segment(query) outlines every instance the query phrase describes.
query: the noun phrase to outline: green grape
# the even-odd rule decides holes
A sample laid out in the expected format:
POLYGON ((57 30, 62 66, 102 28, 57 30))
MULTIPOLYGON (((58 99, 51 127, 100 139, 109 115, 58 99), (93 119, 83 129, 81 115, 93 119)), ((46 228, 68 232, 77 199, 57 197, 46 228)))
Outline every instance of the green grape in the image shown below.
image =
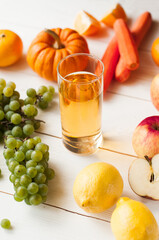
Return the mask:
POLYGON ((17 196, 22 199, 26 198, 28 194, 26 187, 23 186, 19 186, 16 191, 17 196))
POLYGON ((34 116, 34 114, 36 110, 35 111, 35 106, 31 105, 32 104, 28 104, 24 106, 24 112, 26 116, 30 117, 34 116))
POLYGON ((15 192, 14 195, 14 199, 18 202, 24 201, 23 200, 23 198, 18 197, 18 196, 15 192))
POLYGON ((48 150, 48 146, 46 144, 39 142, 41 143, 39 143, 35 146, 35 150, 38 150, 42 152, 43 154, 47 152, 48 150))
POLYGON ((44 166, 39 164, 39 165, 36 166, 37 172, 40 173, 44 173, 45 169, 44 166))
POLYGON ((11 97, 13 94, 13 89, 10 87, 5 87, 3 90, 3 94, 7 97, 11 97))
POLYGON ((24 100, 23 99, 19 99, 19 102, 21 107, 24 106, 24 100))
POLYGON ((19 149, 21 145, 22 147, 23 143, 20 139, 17 139, 16 142, 17 142, 16 147, 16 149, 19 149))
POLYGON ((29 200, 30 196, 31 195, 27 196, 24 200, 27 205, 31 205, 29 200))
POLYGON ((17 161, 13 160, 14 161, 9 162, 8 167, 9 171, 13 173, 14 173, 15 167, 19 166, 19 163, 17 161))
POLYGON ((40 128, 40 122, 39 121, 35 121, 34 124, 35 131, 36 130, 40 128))
POLYGON ((43 160, 39 162, 38 165, 42 165, 45 169, 48 168, 48 162, 47 162, 44 160, 43 160))
POLYGON ((11 117, 11 122, 16 125, 19 125, 17 124, 21 123, 21 121, 22 119, 20 114, 16 113, 14 113, 11 117))
POLYGON ((25 153, 24 155, 23 151, 18 150, 17 153, 16 151, 14 157, 16 161, 21 162, 25 159, 25 153))
POLYGON ((4 87, 1 85, 0 86, 0 94, 2 95, 4 87))
POLYGON ((27 151, 25 155, 26 160, 30 160, 31 159, 31 155, 33 151, 32 149, 31 149, 27 151))
POLYGON ((25 154, 28 150, 27 146, 25 145, 21 145, 23 146, 20 146, 19 150, 23 152, 25 154))
POLYGON ((14 96, 18 96, 19 99, 20 95, 18 91, 14 91, 13 94, 14 96))
MULTIPOLYGON (((36 145, 41 142, 41 138, 37 136, 36 136, 32 139, 34 139, 35 145, 36 145)), ((39 150, 38 148, 37 150, 39 150)))
POLYGON ((4 79, 0 78, 0 85, 4 88, 6 85, 6 81, 4 79))
POLYGON ((46 109, 48 106, 48 102, 42 101, 41 100, 38 104, 38 107, 42 109, 46 109))
POLYGON ((34 178, 37 174, 37 169, 34 167, 31 167, 27 168, 27 174, 32 178, 34 178))
POLYGON ((0 178, 2 175, 2 170, 0 168, 0 178))
POLYGON ((19 100, 19 98, 16 94, 15 96, 14 93, 13 94, 10 98, 10 102, 14 100, 19 100))
POLYGON ((47 196, 42 196, 42 203, 46 202, 47 198, 47 196))
POLYGON ((51 102, 53 98, 53 96, 51 92, 45 92, 42 97, 43 101, 46 102, 51 102))
POLYGON ((5 113, 9 111, 10 110, 9 105, 10 104, 8 104, 4 106, 4 111, 5 113))
POLYGON ((14 174, 11 174, 9 177, 10 182, 14 183, 17 178, 16 177, 14 174))
MULTIPOLYGON (((31 160, 30 160, 26 162, 26 168, 32 167, 36 167, 37 166, 37 163, 35 161, 31 160)), ((36 169, 37 169, 38 168, 36 168, 36 169)))
POLYGON ((20 179, 20 184, 23 186, 27 187, 32 181, 31 177, 26 174, 25 174, 21 176, 20 179))
POLYGON ((37 162, 41 161, 43 157, 43 155, 41 151, 37 150, 33 151, 31 155, 31 159, 37 162))
POLYGON ((40 86, 38 89, 37 93, 41 95, 42 95, 49 90, 48 89, 46 86, 40 86))
POLYGON ((10 98, 4 95, 3 94, 2 99, 3 105, 9 104, 10 100, 10 98))
POLYGON ((2 219, 1 222, 1 227, 5 229, 9 229, 11 226, 11 224, 9 220, 7 219, 2 219))
POLYGON ((49 160, 49 152, 45 152, 47 153, 44 153, 43 158, 46 162, 47 161, 49 160))
POLYGON ((16 126, 12 128, 12 135, 15 137, 20 137, 18 138, 22 137, 23 131, 22 133, 22 128, 20 126, 16 126))
POLYGON ((37 184, 41 184, 46 182, 46 177, 44 173, 38 173, 34 179, 34 180, 37 184))
POLYGON ((3 97, 3 96, 0 92, 0 101, 2 101, 3 97))
POLYGON ((27 95, 28 97, 32 97, 32 98, 36 97, 36 90, 32 88, 29 88, 27 91, 27 95))
POLYGON ((19 101, 15 100, 14 100, 10 102, 9 105, 10 110, 15 111, 19 109, 20 108, 20 104, 19 101))
POLYGON ((31 97, 27 97, 24 101, 24 105, 31 104, 32 106, 35 102, 35 99, 31 97))
MULTIPOLYGON (((28 149, 30 149, 34 148, 35 142, 33 141, 35 140, 31 138, 25 141, 25 145, 26 145, 28 149)), ((28 123, 28 125, 29 125, 29 124, 28 123)), ((32 125, 31 124, 31 126, 32 126, 32 125)), ((30 157, 30 159, 31 159, 31 158, 30 157)))
POLYGON ((34 126, 34 121, 30 120, 25 120, 25 124, 30 124, 34 126))
POLYGON ((31 196, 30 195, 29 201, 31 205, 40 205, 38 204, 42 203, 42 198, 40 194, 35 194, 31 196))
POLYGON ((5 115, 3 111, 1 109, 0 111, 0 120, 3 120, 5 115))
POLYGON ((5 159, 9 159, 13 157, 14 157, 14 150, 12 149, 5 149, 3 152, 4 157, 5 159))
POLYGON ((10 139, 7 139, 6 144, 7 148, 14 149, 15 149, 15 148, 17 144, 17 143, 16 139, 12 138, 8 138, 10 139))
POLYGON ((39 191, 39 187, 37 183, 33 182, 32 182, 28 185, 27 190, 29 194, 35 194, 39 191))
MULTIPOLYGON (((17 177, 14 182, 14 185, 16 189, 20 186, 21 186, 20 181, 19 177, 18 179, 17 177)), ((16 176, 15 175, 15 177, 16 177, 16 176)))
POLYGON ((55 88, 53 86, 49 86, 48 89, 48 91, 52 93, 53 96, 55 92, 55 88))
POLYGON ((10 87, 14 90, 15 90, 16 86, 17 85, 13 82, 11 81, 6 83, 8 84, 5 86, 10 87))
POLYGON ((29 124, 25 124, 27 125, 24 125, 23 129, 23 133, 27 136, 29 136, 33 134, 34 130, 34 129, 33 125, 29 124))
POLYGON ((48 186, 45 184, 39 184, 39 192, 38 193, 42 196, 46 196, 48 192, 48 186))
POLYGON ((12 158, 8 159, 10 160, 6 160, 7 167, 8 165, 9 167, 10 162, 14 161, 16 159, 12 158))
POLYGON ((8 111, 5 115, 6 118, 9 122, 11 120, 11 116, 15 113, 12 111, 8 111))
POLYGON ((52 180, 55 176, 55 173, 53 169, 49 168, 47 168, 45 172, 48 180, 52 180))
POLYGON ((26 173, 26 169, 25 166, 21 165, 17 165, 14 170, 14 173, 16 177, 19 177, 26 173))
POLYGON ((38 111, 36 107, 35 110, 33 117, 34 115, 34 117, 38 115, 38 111))

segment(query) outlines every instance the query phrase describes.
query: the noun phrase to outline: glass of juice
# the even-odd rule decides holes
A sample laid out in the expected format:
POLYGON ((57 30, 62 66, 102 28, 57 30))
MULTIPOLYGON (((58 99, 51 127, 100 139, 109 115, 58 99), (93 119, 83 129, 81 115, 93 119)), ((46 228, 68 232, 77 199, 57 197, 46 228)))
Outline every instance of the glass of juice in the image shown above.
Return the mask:
POLYGON ((103 96, 103 77, 104 67, 102 62, 96 57, 89 54, 77 53, 68 56, 62 59, 59 63, 57 68, 58 80, 59 92, 60 108, 61 116, 62 134, 63 142, 66 148, 75 153, 84 154, 90 154, 96 151, 102 142, 101 123, 102 106, 103 96))

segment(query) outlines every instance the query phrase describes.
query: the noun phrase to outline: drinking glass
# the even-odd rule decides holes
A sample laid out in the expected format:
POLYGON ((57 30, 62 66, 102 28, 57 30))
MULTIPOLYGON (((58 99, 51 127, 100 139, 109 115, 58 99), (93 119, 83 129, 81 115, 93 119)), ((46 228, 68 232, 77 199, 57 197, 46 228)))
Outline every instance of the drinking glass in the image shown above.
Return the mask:
POLYGON ((102 142, 101 123, 102 106, 103 96, 103 77, 104 67, 102 62, 96 57, 89 54, 77 53, 68 56, 62 59, 59 63, 57 68, 58 80, 59 92, 60 108, 61 116, 62 134, 63 142, 66 148, 75 153, 84 154, 90 154, 96 151, 102 142))

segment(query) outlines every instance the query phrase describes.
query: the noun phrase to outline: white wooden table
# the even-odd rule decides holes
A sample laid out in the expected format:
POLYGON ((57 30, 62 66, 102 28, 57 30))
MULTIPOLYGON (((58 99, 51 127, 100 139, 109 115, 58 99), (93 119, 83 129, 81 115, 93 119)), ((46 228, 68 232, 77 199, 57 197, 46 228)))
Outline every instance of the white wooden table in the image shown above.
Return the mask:
MULTIPOLYGON (((159 224, 159 204, 158 202, 140 198, 133 193, 129 186, 127 177, 129 165, 136 157, 131 144, 132 135, 134 130, 138 123, 146 117, 158 114, 151 102, 150 97, 150 85, 153 78, 159 72, 159 68, 153 63, 150 51, 153 40, 159 36, 159 0, 121 0, 120 2, 133 22, 135 18, 145 11, 151 11, 154 22, 151 29, 140 49, 140 68, 132 74, 130 79, 123 84, 113 81, 109 88, 103 104, 103 124, 104 146, 94 155, 83 157, 73 154, 64 148, 61 137, 60 114, 58 104, 58 95, 56 94, 54 103, 48 110, 40 112, 39 118, 45 120, 46 124, 40 130, 39 136, 50 146, 50 165, 56 170, 56 178, 50 182, 48 199, 46 203, 36 207, 28 206, 24 203, 18 203, 14 200, 12 195, 14 191, 12 184, 8 181, 9 173, 3 157, 3 146, 0 147, 0 165, 3 175, 0 179, 0 220, 3 218, 10 218, 12 225, 12 229, 8 231, 0 228, 0 239, 7 240, 15 239, 19 240, 36 239, 41 240, 45 239, 64 240, 68 239, 81 240, 88 240, 105 239, 110 240, 114 239, 110 225, 110 218, 114 207, 101 214, 87 214, 77 206, 74 200, 72 192, 73 183, 78 172, 84 167, 93 162, 104 161, 112 164, 118 168, 124 180, 124 189, 123 196, 127 196, 145 203, 151 209, 159 224)), ((30 43, 37 33, 45 28, 62 27, 73 27, 73 22, 77 12, 83 9, 91 13, 96 17, 100 19, 103 15, 112 5, 116 1, 112 0, 63 0, 59 1, 51 0, 40 0, 36 1, 30 0, 25 1, 15 0, 0 1, 0 29, 9 29, 14 31, 20 35, 24 44, 24 55, 18 64, 4 69, 0 69, 0 77, 4 78, 8 81, 15 81, 18 90, 25 96, 25 92, 28 87, 32 87, 36 88, 41 85, 50 85, 50 83, 36 75, 28 66, 26 62, 26 53, 30 43)), ((87 38, 91 53, 101 58, 114 32, 106 28, 105 31, 94 37, 87 38)), ((53 84, 55 87, 57 93, 57 85, 53 84)))

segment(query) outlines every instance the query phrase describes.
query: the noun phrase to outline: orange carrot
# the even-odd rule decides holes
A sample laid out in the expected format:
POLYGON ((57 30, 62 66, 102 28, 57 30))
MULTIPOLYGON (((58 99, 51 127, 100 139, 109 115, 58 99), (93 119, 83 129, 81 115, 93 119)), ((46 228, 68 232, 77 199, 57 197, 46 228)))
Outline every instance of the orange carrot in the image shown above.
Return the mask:
POLYGON ((137 48, 132 35, 127 25, 123 19, 119 19, 115 21, 114 25, 114 29, 116 34, 119 50, 120 54, 128 69, 133 70, 137 69, 139 66, 139 57, 137 48))
MULTIPOLYGON (((144 37, 148 31, 150 27, 152 22, 152 18, 150 13, 148 12, 144 12, 144 13, 140 15, 134 24, 131 31, 137 47, 140 45, 144 37)), ((125 63, 122 58, 121 56, 119 60, 119 61, 116 67, 115 73, 115 77, 117 81, 122 82, 126 81, 130 76, 131 71, 127 68, 125 63)))
POLYGON ((111 41, 110 41, 106 50, 102 58, 103 63, 105 68, 104 73, 104 93, 105 93, 110 84, 111 81, 114 75, 116 66, 119 58, 119 53, 118 46, 117 42, 116 37, 113 37, 111 41))

